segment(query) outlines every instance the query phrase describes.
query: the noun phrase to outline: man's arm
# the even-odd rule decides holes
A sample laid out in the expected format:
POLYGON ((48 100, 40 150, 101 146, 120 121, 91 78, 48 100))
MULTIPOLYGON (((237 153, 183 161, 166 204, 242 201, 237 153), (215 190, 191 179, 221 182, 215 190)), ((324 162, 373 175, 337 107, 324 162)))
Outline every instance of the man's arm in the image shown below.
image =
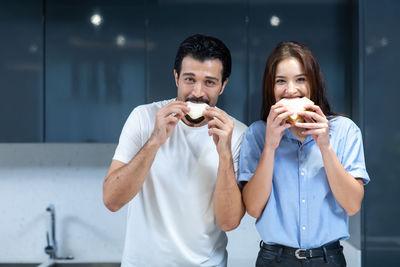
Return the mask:
POLYGON ((117 160, 113 160, 110 167, 103 184, 103 201, 106 207, 113 212, 117 211, 132 199, 134 198, 141 188, 148 174, 158 150, 171 134, 179 120, 189 111, 186 103, 179 101, 172 101, 166 105, 157 112, 155 124, 153 132, 150 138, 141 149, 129 163, 125 164, 117 160))
POLYGON ((231 141, 234 123, 224 111, 214 108, 208 108, 204 113, 204 115, 211 119, 208 124, 209 130, 209 135, 212 135, 219 155, 219 162, 216 185, 214 196, 214 210, 217 223, 223 231, 229 231, 234 229, 239 225, 241 220, 244 215, 245 211, 240 189, 236 181, 236 177, 234 171, 231 147, 231 141))
POLYGON ((245 210, 240 189, 236 181, 236 177, 234 173, 232 155, 231 153, 227 153, 224 155, 219 155, 219 163, 217 179, 215 191, 214 202, 215 215, 217 222, 223 231, 230 231, 238 227, 243 216, 244 216, 245 210))
POLYGON ((150 139, 149 140, 129 163, 125 164, 117 160, 113 160, 110 167, 103 184, 103 201, 105 205, 109 210, 114 212, 117 211, 136 196, 143 184, 153 162, 159 146, 150 139))

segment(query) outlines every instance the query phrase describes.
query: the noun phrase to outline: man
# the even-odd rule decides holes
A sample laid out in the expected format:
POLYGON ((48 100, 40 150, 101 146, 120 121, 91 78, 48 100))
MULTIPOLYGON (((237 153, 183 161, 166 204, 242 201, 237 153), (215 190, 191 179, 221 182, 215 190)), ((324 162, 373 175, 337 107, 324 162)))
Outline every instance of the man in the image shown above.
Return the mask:
POLYGON ((108 209, 115 212, 129 202, 125 247, 121 266, 149 267, 170 266, 184 267, 197 266, 226 266, 227 258, 226 246, 227 240, 225 232, 237 227, 245 212, 240 190, 236 182, 236 175, 241 138, 246 126, 215 107, 219 96, 224 92, 231 70, 231 57, 228 48, 218 39, 197 34, 184 40, 178 50, 175 61, 174 76, 178 91, 177 98, 140 106, 134 109, 124 126, 113 160, 103 185, 103 200, 108 209), (209 105, 198 120, 186 115, 189 111, 187 102, 204 103, 209 105))

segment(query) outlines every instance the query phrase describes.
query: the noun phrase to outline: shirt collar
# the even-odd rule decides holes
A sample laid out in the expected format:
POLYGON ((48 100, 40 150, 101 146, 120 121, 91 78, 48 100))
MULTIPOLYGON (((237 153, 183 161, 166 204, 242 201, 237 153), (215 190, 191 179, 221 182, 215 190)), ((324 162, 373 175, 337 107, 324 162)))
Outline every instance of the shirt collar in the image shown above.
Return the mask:
MULTIPOLYGON (((281 138, 286 139, 296 142, 297 144, 299 141, 295 135, 289 130, 291 129, 286 129, 284 132, 283 137, 281 138)), ((314 140, 313 139, 311 136, 312 135, 307 135, 305 141, 303 142, 303 146, 304 145, 314 140)))

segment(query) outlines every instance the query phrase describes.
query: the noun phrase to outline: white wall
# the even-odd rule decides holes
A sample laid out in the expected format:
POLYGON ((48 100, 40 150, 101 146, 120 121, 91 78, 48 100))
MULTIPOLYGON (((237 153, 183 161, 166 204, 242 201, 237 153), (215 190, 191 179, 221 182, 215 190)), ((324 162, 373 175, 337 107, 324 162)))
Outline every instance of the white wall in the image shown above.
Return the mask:
MULTIPOLYGON (((54 204, 56 209, 58 252, 59 256, 73 255, 76 260, 87 262, 120 262, 124 242, 126 207, 115 213, 109 212, 102 203, 102 183, 115 148, 115 144, 0 144, 0 258, 0 262, 33 262, 37 263, 45 261, 48 257, 43 251, 46 244, 46 233, 50 228, 50 215, 45 210, 50 203, 54 204)), ((246 215, 238 229, 228 233, 229 242, 228 247, 229 259, 228 266, 233 267, 254 266, 259 247, 259 238, 254 226, 254 219, 246 215)), ((345 243, 345 252, 349 266, 355 267, 360 266, 360 251, 345 243)))

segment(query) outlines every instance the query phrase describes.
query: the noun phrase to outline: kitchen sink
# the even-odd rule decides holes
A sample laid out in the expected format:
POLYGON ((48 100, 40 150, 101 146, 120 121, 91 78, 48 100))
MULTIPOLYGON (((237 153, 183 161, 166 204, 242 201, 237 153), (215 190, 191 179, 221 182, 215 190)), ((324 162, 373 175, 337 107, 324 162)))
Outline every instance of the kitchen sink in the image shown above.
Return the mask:
POLYGON ((121 263, 108 263, 100 262, 96 263, 90 262, 65 261, 50 261, 41 264, 37 263, 0 263, 0 267, 120 267, 121 263))
POLYGON ((61 262, 56 262, 46 266, 51 267, 120 267, 121 264, 119 263, 85 263, 69 262, 65 262, 59 263, 61 262))
POLYGON ((52 262, 44 263, 40 265, 37 266, 40 267, 120 267, 121 264, 119 263, 108 263, 100 262, 96 263, 90 262, 86 262, 68 261, 54 261, 52 262))

